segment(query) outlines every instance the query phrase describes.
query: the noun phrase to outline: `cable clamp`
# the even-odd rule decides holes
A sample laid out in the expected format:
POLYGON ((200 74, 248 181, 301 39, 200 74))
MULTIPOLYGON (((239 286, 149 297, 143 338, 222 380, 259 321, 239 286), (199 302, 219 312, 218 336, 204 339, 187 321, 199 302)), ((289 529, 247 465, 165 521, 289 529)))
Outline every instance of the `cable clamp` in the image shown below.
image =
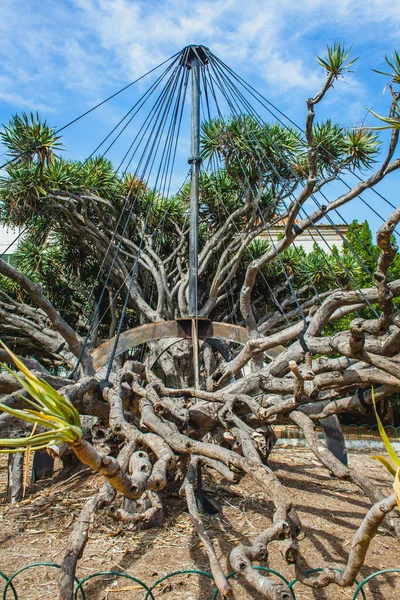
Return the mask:
POLYGON ((64 342, 55 350, 55 354, 57 354, 63 350, 66 344, 66 342, 64 342))
POLYGON ((296 234, 298 235, 304 232, 303 231, 295 222, 293 225, 293 229, 296 234))
POLYGON ((359 388, 357 392, 357 393, 360 403, 364 409, 368 409, 368 405, 365 400, 364 394, 364 390, 363 388, 359 388))
POLYGON ((310 352, 309 348, 305 340, 304 336, 306 332, 309 325, 309 321, 305 320, 303 329, 299 337, 300 344, 304 352, 306 353, 310 352))
POLYGON ((202 160, 201 156, 197 155, 199 156, 192 156, 188 158, 188 163, 190 164, 197 163, 201 163, 202 161, 202 160))

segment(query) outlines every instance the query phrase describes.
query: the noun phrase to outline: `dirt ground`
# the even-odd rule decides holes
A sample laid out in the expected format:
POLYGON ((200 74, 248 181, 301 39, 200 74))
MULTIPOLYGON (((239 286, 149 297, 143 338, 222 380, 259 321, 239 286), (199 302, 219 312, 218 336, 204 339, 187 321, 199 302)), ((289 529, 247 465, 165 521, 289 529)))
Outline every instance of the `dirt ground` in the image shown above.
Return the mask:
MULTIPOLYGON (((299 544, 301 556, 297 566, 298 571, 327 566, 344 568, 353 534, 370 506, 369 501, 351 484, 331 478, 307 450, 300 448, 274 449, 270 461, 271 466, 292 494, 303 526, 299 544)), ((107 570, 122 571, 138 578, 150 586, 169 572, 187 569, 209 570, 206 556, 194 532, 182 499, 176 494, 166 503, 167 523, 163 529, 136 532, 122 527, 103 512, 97 516, 77 574, 81 579, 95 572, 107 570)), ((12 506, 4 504, 6 473, 3 458, 0 467, 0 570, 8 575, 31 563, 42 561, 59 564, 75 518, 88 497, 94 494, 101 484, 101 478, 88 473, 68 482, 41 482, 30 487, 23 502, 12 506)), ((205 523, 226 571, 230 572, 227 556, 236 543, 249 541, 271 522, 272 505, 247 477, 237 485, 217 483, 206 474, 205 483, 222 509, 217 516, 205 516, 205 523)), ((160 583, 154 590, 154 597, 169 600, 212 600, 214 587, 209 579, 195 574, 180 574, 160 583)), ((84 587, 86 600, 143 600, 146 594, 133 580, 108 576, 87 581, 84 587)), ((19 600, 34 600, 56 598, 56 568, 42 567, 22 572, 14 581, 19 600)), ((400 545, 392 535, 381 530, 370 546, 360 579, 380 569, 400 566, 400 545)), ((365 588, 365 599, 399 600, 400 596, 400 575, 392 574, 372 580, 365 588)), ((354 452, 350 456, 350 464, 364 472, 390 492, 391 482, 383 467, 367 454, 354 452)), ((355 588, 344 590, 331 586, 324 590, 314 590, 297 583, 294 588, 297 600, 345 600, 353 598, 355 588)), ((270 544, 269 567, 281 572, 289 581, 296 576, 296 568, 286 564, 279 551, 278 542, 270 544)), ((258 599, 233 578, 234 597, 238 600, 258 599)), ((10 590, 6 600, 14 597, 10 590)))

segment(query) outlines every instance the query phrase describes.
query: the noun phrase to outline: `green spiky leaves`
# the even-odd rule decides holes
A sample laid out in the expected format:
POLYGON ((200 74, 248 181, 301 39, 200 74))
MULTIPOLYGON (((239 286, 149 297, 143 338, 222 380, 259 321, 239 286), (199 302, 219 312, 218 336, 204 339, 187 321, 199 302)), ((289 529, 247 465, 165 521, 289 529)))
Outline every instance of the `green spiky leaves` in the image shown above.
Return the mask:
POLYGON ((320 123, 316 123, 313 129, 315 144, 319 151, 319 156, 320 166, 329 171, 335 168, 338 161, 344 165, 355 169, 370 168, 376 160, 381 148, 381 143, 377 134, 363 128, 346 129, 328 119, 327 121, 320 123))
POLYGON ((220 118, 210 120, 202 124, 201 151, 203 160, 207 161, 215 157, 222 158, 228 171, 235 180, 241 179, 245 182, 256 185, 261 177, 278 185, 283 180, 290 179, 294 174, 294 170, 291 165, 293 158, 304 152, 305 144, 298 132, 288 127, 281 127, 276 124, 263 124, 255 117, 248 114, 224 120, 220 118))
POLYGON ((323 57, 317 56, 317 63, 323 67, 327 73, 333 75, 334 79, 341 77, 346 73, 353 72, 349 69, 358 59, 358 57, 349 61, 349 59, 351 48, 347 49, 340 42, 336 42, 331 46, 327 46, 327 55, 323 57))
POLYGON ((400 85, 400 54, 395 50, 393 55, 390 59, 387 55, 383 56, 387 64, 390 68, 392 72, 383 71, 372 69, 376 73, 389 77, 389 80, 385 86, 384 91, 389 87, 393 98, 390 117, 384 117, 367 108, 368 111, 376 118, 384 123, 384 125, 370 128, 374 130, 395 129, 400 129, 400 110, 398 102, 398 94, 394 93, 392 86, 394 84, 400 85))
POLYGON ((378 126, 370 128, 372 130, 398 129, 400 129, 400 108, 397 100, 394 100, 393 103, 392 116, 388 117, 384 117, 367 108, 368 111, 376 118, 386 124, 384 125, 378 126))
POLYGON ((384 57, 385 61, 392 70, 392 72, 380 71, 375 69, 371 69, 376 73, 384 75, 390 78, 389 84, 400 84, 400 54, 395 50, 392 58, 389 58, 386 54, 384 57))
POLYGON ((9 125, 4 127, 4 130, 0 134, 1 141, 5 146, 10 156, 24 162, 36 156, 38 163, 43 164, 51 160, 54 151, 61 150, 64 145, 59 141, 61 137, 56 135, 56 129, 53 127, 49 127, 46 121, 41 119, 38 113, 31 113, 28 115, 22 112, 21 116, 16 115, 11 118, 9 125))
POLYGON ((29 397, 23 400, 33 408, 15 409, 0 403, 0 410, 5 412, 23 421, 45 427, 48 431, 23 438, 5 439, 0 439, 0 453, 24 452, 28 446, 35 450, 42 449, 53 443, 65 443, 74 444, 80 441, 82 437, 79 412, 48 383, 36 377, 15 354, 0 341, 1 346, 8 352, 16 367, 23 373, 24 379, 6 367, 25 390, 29 393, 29 397))
POLYGON ((362 128, 356 128, 348 130, 342 142, 345 159, 354 169, 370 168, 373 164, 381 148, 381 143, 377 134, 362 128))
POLYGON ((381 462, 394 477, 393 488, 396 494, 396 498, 399 509, 400 509, 400 460, 394 450, 387 435, 377 411, 375 399, 374 389, 372 386, 372 402, 378 426, 378 429, 386 450, 390 458, 391 462, 386 458, 380 455, 372 456, 372 458, 381 462))

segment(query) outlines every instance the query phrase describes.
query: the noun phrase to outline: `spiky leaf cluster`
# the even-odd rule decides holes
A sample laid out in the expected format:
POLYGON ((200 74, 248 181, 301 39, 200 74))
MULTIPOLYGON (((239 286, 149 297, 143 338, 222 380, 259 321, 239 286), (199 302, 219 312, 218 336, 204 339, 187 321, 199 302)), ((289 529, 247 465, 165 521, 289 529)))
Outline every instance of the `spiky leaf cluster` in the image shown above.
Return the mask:
POLYGON ((0 439, 0 453, 25 452, 28 447, 37 450, 44 448, 53 443, 68 443, 72 444, 80 442, 82 435, 79 412, 49 384, 45 381, 36 377, 15 354, 0 341, 1 346, 8 352, 16 368, 22 373, 23 377, 6 367, 12 375, 29 394, 25 401, 32 408, 14 409, 0 402, 0 410, 28 423, 46 428, 46 432, 34 434, 28 437, 5 439, 0 439))

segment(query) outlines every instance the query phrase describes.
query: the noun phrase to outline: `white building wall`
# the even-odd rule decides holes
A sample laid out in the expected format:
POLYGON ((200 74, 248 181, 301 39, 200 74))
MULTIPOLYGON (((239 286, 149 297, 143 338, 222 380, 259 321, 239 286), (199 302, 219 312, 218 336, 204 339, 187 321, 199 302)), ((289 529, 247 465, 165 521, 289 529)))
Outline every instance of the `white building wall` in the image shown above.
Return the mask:
MULTIPOLYGON (((331 254, 333 246, 335 246, 340 250, 342 250, 344 243, 340 233, 345 237, 348 227, 340 225, 336 226, 339 232, 331 226, 321 225, 318 228, 319 232, 312 228, 304 232, 298 236, 293 244, 298 247, 302 247, 306 253, 312 252, 314 248, 314 244, 318 244, 326 253, 331 254)), ((271 227, 268 232, 270 233, 264 232, 260 235, 260 238, 265 240, 271 244, 277 244, 284 231, 284 227, 271 227)))
POLYGON ((18 242, 15 242, 16 237, 18 236, 19 230, 14 230, 6 227, 0 224, 0 254, 6 253, 7 254, 13 254, 17 248, 18 242))
MULTIPOLYGON (((341 251, 344 244, 342 237, 334 228, 324 225, 318 227, 321 235, 313 229, 303 232, 296 240, 293 245, 303 248, 306 253, 312 252, 316 242, 326 253, 330 254, 334 245, 341 251)), ((19 229, 14 230, 6 227, 0 224, 0 254, 13 254, 16 250, 18 245, 18 241, 13 241, 18 237, 19 229)), ((266 240, 267 242, 277 244, 284 231, 282 227, 271 227, 269 233, 263 232, 259 237, 266 240)), ((347 227, 342 225, 336 227, 341 233, 345 237, 347 231, 347 227)))

